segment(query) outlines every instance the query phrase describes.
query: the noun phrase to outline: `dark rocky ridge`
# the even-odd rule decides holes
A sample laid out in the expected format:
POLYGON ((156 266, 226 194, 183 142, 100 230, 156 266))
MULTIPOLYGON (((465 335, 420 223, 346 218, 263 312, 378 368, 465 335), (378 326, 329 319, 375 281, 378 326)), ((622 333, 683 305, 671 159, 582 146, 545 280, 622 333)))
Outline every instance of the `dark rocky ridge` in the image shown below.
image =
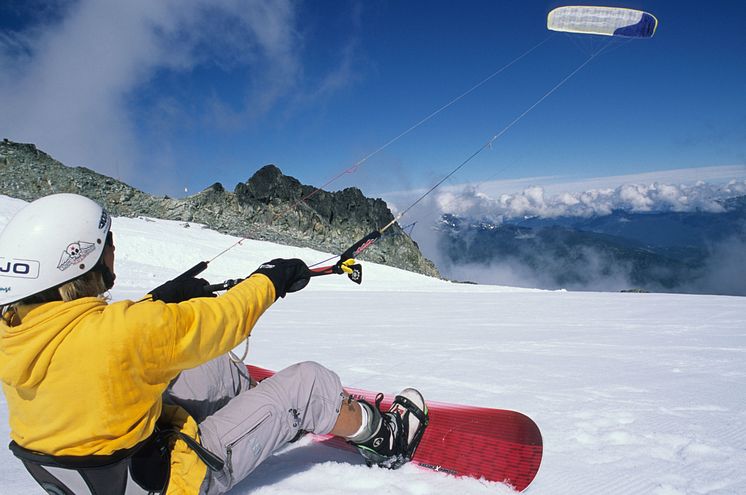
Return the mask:
MULTIPOLYGON (((181 199, 153 196, 112 178, 97 173, 84 167, 67 167, 30 144, 15 143, 5 139, 0 144, 0 194, 30 201, 52 193, 68 192, 82 194, 104 204, 113 215, 131 217, 144 216, 204 224, 210 228, 228 234, 339 253, 364 235, 389 223, 394 217, 383 200, 366 198, 358 188, 348 188, 338 192, 317 191, 302 203, 297 200, 314 192, 315 188, 283 174, 275 165, 267 165, 258 171, 247 182, 237 184, 233 192, 226 191, 219 182, 195 195, 181 199)), ((400 229, 398 224, 387 230, 386 235, 364 253, 363 259, 437 277, 439 273, 432 262, 424 258, 415 242, 400 229)))

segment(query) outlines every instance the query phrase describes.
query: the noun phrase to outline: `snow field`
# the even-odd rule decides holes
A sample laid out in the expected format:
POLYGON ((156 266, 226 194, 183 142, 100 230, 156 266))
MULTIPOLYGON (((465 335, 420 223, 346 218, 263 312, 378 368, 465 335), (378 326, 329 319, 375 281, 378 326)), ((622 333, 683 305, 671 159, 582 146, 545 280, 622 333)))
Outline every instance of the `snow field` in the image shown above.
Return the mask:
MULTIPOLYGON (((248 361, 276 370, 298 361, 315 360, 338 372, 347 386, 392 392, 416 385, 428 399, 518 410, 532 417, 544 434, 545 452, 541 470, 527 494, 746 494, 746 299, 739 297, 648 294, 554 292, 450 283, 363 261, 363 284, 359 287, 343 277, 318 277, 300 293, 290 294, 267 311, 253 331, 248 361)), ((427 472, 408 465, 395 472, 367 468, 354 456, 304 439, 271 458, 231 493, 240 494, 333 494, 353 491, 359 494, 496 494, 512 492, 503 485, 427 472)), ((208 260, 238 240, 194 225, 157 220, 114 218, 118 279, 112 298, 136 298, 202 260, 208 260)), ((332 255, 257 241, 246 241, 213 262, 203 276, 214 283, 250 274, 261 262, 277 257, 299 257, 312 264, 332 255)), ((42 493, 7 449, 0 449, 0 494, 42 493)), ((0 196, 0 229, 24 202, 0 196)), ((9 442, 7 406, 0 396, 0 441, 9 442)))

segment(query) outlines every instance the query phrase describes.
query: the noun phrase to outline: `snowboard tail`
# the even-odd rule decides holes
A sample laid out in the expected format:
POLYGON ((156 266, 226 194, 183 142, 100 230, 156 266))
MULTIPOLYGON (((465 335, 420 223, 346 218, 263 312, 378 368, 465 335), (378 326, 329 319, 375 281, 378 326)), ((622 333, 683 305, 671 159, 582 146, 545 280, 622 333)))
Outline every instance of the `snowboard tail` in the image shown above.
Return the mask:
MULTIPOLYGON (((464 476, 506 483, 522 492, 534 479, 541 463, 543 448, 541 433, 536 424, 528 417, 515 411, 451 404, 426 400, 429 413, 429 423, 411 462, 423 468, 459 476, 464 476)), ((373 404, 377 393, 365 390, 345 387, 346 392, 356 398, 362 398, 373 404)), ((272 376, 275 372, 249 364, 250 375, 257 380, 272 376)), ((321 439, 326 444, 345 449, 354 449, 341 438, 327 435, 321 439)), ((391 405, 394 394, 386 395, 381 404, 382 410, 387 410, 391 405)))

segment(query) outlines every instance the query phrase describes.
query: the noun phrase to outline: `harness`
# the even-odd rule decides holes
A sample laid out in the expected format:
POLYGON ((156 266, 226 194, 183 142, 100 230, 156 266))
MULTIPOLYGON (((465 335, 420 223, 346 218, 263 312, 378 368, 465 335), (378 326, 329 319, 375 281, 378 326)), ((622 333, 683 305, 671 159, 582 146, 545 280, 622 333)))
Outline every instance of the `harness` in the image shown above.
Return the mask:
POLYGON ((190 437, 174 429, 156 430, 150 437, 131 448, 120 450, 108 455, 68 456, 54 456, 31 451, 20 446, 13 440, 9 446, 12 453, 23 462, 24 466, 34 479, 50 495, 156 495, 165 494, 170 473, 170 439, 175 436, 183 440, 213 472, 223 469, 223 461, 190 437))

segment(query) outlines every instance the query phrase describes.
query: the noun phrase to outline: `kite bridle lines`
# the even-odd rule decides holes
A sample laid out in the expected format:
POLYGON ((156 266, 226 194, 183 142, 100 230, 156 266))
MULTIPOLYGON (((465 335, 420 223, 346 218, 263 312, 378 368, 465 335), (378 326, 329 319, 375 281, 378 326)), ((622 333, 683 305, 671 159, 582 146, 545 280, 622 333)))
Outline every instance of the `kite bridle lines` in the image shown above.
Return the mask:
MULTIPOLYGON (((389 140, 378 148, 366 155, 349 167, 343 170, 309 193, 293 202, 284 210, 276 214, 269 222, 271 224, 287 215, 299 205, 321 191, 326 187, 345 175, 354 173, 369 160, 418 128, 481 87, 494 78, 524 58, 544 44, 555 35, 553 33, 511 61, 499 68, 464 92, 449 101, 408 128, 389 140)), ((220 257, 250 237, 244 236, 206 262, 208 263, 220 257)))
MULTIPOLYGON (((334 265, 317 268, 312 268, 333 258, 311 265, 311 277, 332 274, 346 274, 354 282, 360 284, 362 279, 362 267, 355 263, 355 258, 372 245, 390 228, 419 203, 485 150, 492 147, 495 142, 545 100, 585 67, 605 49, 602 49, 591 55, 538 99, 493 136, 478 149, 420 196, 386 225, 371 232, 356 242, 341 254, 338 261, 334 265)), ((370 159, 444 111, 473 92, 547 42, 552 36, 546 38, 507 64, 503 66, 458 96, 425 117, 378 148, 339 173, 311 192, 295 201, 284 210, 276 214, 270 221, 270 225, 288 214, 305 201, 344 175, 354 173, 370 159)), ((244 236, 209 260, 200 262, 176 278, 193 277, 205 270, 210 263, 242 243, 249 236, 244 236)), ((206 286, 208 291, 228 290, 243 279, 226 280, 221 284, 206 286)), ((243 361, 249 353, 249 337, 247 337, 245 350, 243 356, 234 360, 243 361)))
MULTIPOLYGON (((373 244, 390 228, 413 208, 475 158, 518 123, 547 98, 561 87, 601 53, 603 49, 591 55, 531 105, 495 134, 489 140, 408 206, 386 225, 369 233, 351 246, 339 256, 339 260, 335 265, 312 269, 312 276, 334 274, 346 274, 358 284, 361 279, 361 266, 354 264, 354 258, 360 254, 373 244)), ((310 193, 300 198, 272 218, 270 224, 285 216, 298 206, 330 184, 344 175, 354 173, 368 160, 471 93, 545 43, 551 36, 545 39, 464 92, 361 159, 351 166, 333 177, 310 193)), ((193 277, 205 270, 210 263, 242 243, 249 236, 244 236, 209 260, 200 262, 176 278, 193 277)), ((228 280, 222 284, 211 286, 215 290, 226 290, 242 279, 228 280)), ((335 258, 335 257, 316 263, 312 267, 335 258)))

